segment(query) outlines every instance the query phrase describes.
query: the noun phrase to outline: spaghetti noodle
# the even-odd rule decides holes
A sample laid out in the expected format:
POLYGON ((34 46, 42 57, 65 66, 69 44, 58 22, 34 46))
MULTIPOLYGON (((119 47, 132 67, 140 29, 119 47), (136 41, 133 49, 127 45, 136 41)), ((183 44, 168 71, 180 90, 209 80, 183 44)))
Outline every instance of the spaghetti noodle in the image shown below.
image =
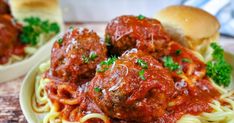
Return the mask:
MULTIPOLYGON (((35 85, 35 93, 33 97, 33 109, 37 112, 41 112, 46 114, 42 123, 64 122, 65 123, 89 123, 132 122, 141 122, 196 123, 232 123, 234 120, 234 91, 217 85, 206 75, 206 65, 203 58, 199 55, 185 48, 177 42, 171 41, 166 38, 163 42, 158 36, 158 31, 155 31, 156 37, 152 38, 151 43, 146 40, 140 40, 148 36, 143 35, 148 33, 144 29, 149 26, 156 30, 162 29, 160 23, 157 22, 157 26, 152 26, 151 19, 147 19, 140 20, 133 16, 123 16, 116 19, 124 22, 120 23, 115 23, 107 29, 108 35, 114 37, 119 37, 111 42, 118 47, 112 50, 128 50, 124 53, 119 58, 111 57, 101 62, 100 61, 106 59, 106 50, 95 33, 86 29, 82 31, 76 28, 71 29, 65 33, 63 37, 59 39, 54 44, 51 57, 51 65, 49 61, 39 66, 39 70, 35 85), (127 27, 132 29, 132 25, 137 26, 137 29, 132 30, 131 34, 139 38, 139 42, 134 39, 128 37, 130 34, 121 33, 129 30, 126 28, 116 29, 116 27, 126 26, 124 19, 128 20, 127 27), (138 43, 142 43, 142 46, 130 50, 125 46, 126 40, 134 43, 128 44, 131 48, 138 43), (96 72, 94 70, 99 63, 96 72), (139 22, 142 27, 138 28, 139 22), (143 31, 142 35, 137 35, 143 31), (150 52, 147 48, 151 47, 150 52)), ((163 32, 160 37, 168 37, 163 32)))

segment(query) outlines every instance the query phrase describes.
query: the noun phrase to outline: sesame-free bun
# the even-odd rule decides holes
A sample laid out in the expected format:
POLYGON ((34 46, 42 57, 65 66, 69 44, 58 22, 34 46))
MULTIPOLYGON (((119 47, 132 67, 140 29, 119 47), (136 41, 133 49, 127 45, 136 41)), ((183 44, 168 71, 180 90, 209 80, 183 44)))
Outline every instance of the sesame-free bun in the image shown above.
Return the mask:
POLYGON ((9 1, 11 12, 14 18, 18 21, 23 23, 23 21, 25 18, 32 17, 38 17, 43 20, 48 20, 51 22, 56 22, 61 26, 59 27, 63 28, 63 22, 61 10, 59 3, 59 0, 9 0, 9 1))
POLYGON ((207 57, 205 56, 209 54, 209 44, 218 40, 219 34, 218 29, 219 31, 220 25, 217 19, 212 15, 205 11, 195 7, 178 5, 176 6, 170 6, 158 12, 155 17, 157 19, 162 23, 165 29, 170 35, 172 38, 188 48, 199 52, 202 56, 207 57))

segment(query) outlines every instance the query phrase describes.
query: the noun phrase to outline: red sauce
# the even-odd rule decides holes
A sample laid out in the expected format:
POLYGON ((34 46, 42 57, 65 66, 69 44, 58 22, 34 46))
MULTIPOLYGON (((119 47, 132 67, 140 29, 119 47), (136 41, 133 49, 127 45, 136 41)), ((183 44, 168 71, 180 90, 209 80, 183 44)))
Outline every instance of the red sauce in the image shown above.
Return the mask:
POLYGON ((179 63, 179 64, 182 68, 182 70, 186 77, 190 79, 187 81, 181 78, 179 74, 175 71, 172 72, 172 76, 174 80, 175 86, 175 90, 174 94, 171 98, 171 106, 168 106, 167 110, 168 114, 167 112, 160 120, 162 120, 162 119, 167 122, 176 122, 176 120, 180 119, 183 115, 187 114, 198 115, 203 112, 210 112, 213 110, 212 109, 209 105, 213 99, 217 99, 220 95, 220 94, 212 85, 208 78, 205 74, 206 70, 205 67, 206 67, 204 63, 200 61, 196 56, 189 51, 176 42, 171 42, 169 45, 168 50, 166 54, 172 57, 174 61, 175 62, 179 63), (188 72, 190 66, 194 66, 192 72, 188 72), (188 59, 187 62, 183 61, 184 58, 188 59), (175 53, 180 49, 180 53, 175 53))
POLYGON ((0 15, 0 50, 0 64, 4 64, 8 62, 8 59, 12 56, 10 55, 14 55, 23 56, 25 54, 24 49, 25 45, 21 44, 19 40, 19 35, 21 30, 21 26, 17 24, 13 21, 13 18, 9 15, 0 15))
MULTIPOLYGON (((206 75, 206 65, 200 60, 190 51, 179 44, 169 40, 168 36, 164 33, 160 31, 161 27, 159 22, 154 21, 157 28, 152 28, 151 19, 139 20, 135 17, 130 16, 130 17, 123 16, 119 21, 120 25, 115 25, 113 20, 114 28, 107 29, 108 34, 111 34, 111 39, 113 44, 115 43, 116 48, 121 50, 136 47, 143 51, 134 54, 121 56, 115 63, 116 67, 112 69, 112 65, 108 66, 108 70, 101 73, 97 73, 90 83, 81 84, 72 82, 68 80, 67 82, 61 81, 51 82, 46 86, 46 90, 53 103, 58 106, 58 111, 62 111, 62 117, 67 120, 72 121, 77 121, 83 116, 88 113, 99 113, 104 114, 110 117, 112 121, 123 122, 141 122, 174 123, 186 114, 198 115, 203 112, 210 112, 213 110, 209 105, 213 99, 217 99, 221 94, 214 88, 206 75), (163 65, 162 57, 167 56, 172 57, 173 61, 179 65, 182 73, 178 73, 178 70, 171 71, 163 65), (142 59, 148 63, 149 67, 144 74, 145 80, 139 79, 139 71, 143 69, 134 62, 139 58, 142 59), (158 40, 152 44, 159 46, 159 50, 147 46, 153 46, 149 43, 150 39, 149 32, 155 32, 157 36, 155 38, 159 39, 161 38, 165 41, 158 40), (126 47, 121 43, 126 43, 127 38, 116 38, 115 35, 120 36, 128 36, 135 39, 129 41, 135 41, 139 39, 138 46, 136 42, 134 42, 126 47), (154 51, 160 51, 160 55, 152 56, 148 54, 154 51), (121 84, 117 90, 113 89, 119 82, 122 77, 121 84), (129 29, 133 29, 135 31, 128 34, 129 29), (102 90, 94 91, 97 86, 102 90), (126 66, 128 69, 128 73, 126 73, 126 66), (66 101, 68 99, 73 102, 66 101), (136 43, 134 46, 131 45, 136 43)), ((62 46, 65 49, 60 51, 61 46, 55 43, 54 50, 58 50, 61 55, 53 54, 51 58, 56 58, 58 56, 63 56, 62 59, 70 58, 72 53, 74 53, 79 56, 87 51, 85 50, 77 53, 78 49, 74 48, 71 53, 67 54, 63 51, 71 44, 72 34, 69 40, 62 42, 69 45, 62 46)), ((75 64, 75 67, 80 67, 79 62, 74 59, 69 63, 68 68, 75 64)), ((100 121, 94 118, 91 122, 95 123, 100 121)), ((59 68, 61 64, 55 64, 59 68)), ((68 71, 63 71, 66 75, 68 71)), ((55 68, 54 72, 58 72, 55 68)), ((89 72, 85 72, 84 73, 89 74, 89 72)))
POLYGON ((121 54, 122 53, 127 50, 132 48, 136 48, 147 52, 156 52, 160 51, 165 48, 165 44, 167 44, 170 40, 169 36, 167 35, 166 34, 160 22, 157 20, 150 18, 145 17, 142 19, 137 18, 139 17, 133 16, 132 16, 125 15, 114 18, 110 23, 109 22, 106 28, 106 37, 110 35, 110 42, 113 47, 113 52, 121 54))
POLYGON ((9 6, 4 0, 0 0, 0 15, 5 14, 10 14, 10 10, 9 6))

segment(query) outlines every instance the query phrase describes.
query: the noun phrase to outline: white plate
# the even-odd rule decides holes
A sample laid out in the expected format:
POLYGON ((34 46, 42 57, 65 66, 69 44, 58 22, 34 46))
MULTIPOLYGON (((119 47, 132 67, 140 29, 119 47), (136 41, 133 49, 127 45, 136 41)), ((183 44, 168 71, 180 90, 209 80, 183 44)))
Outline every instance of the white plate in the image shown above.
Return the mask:
MULTIPOLYGON (((12 64, 0 66, 0 82, 3 82, 8 81, 21 76, 27 73, 30 69, 31 68, 36 64, 49 55, 50 55, 51 49, 52 46, 55 39, 56 38, 52 38, 52 39, 38 49, 35 54, 34 54, 28 58, 18 62, 12 64)), ((64 26, 60 24, 61 30, 60 32, 63 32, 64 28, 64 26)), ((56 35, 55 37, 57 37, 56 35)))
MULTIPOLYGON (((20 105, 24 115, 26 119, 29 123, 40 123, 41 120, 43 120, 42 115, 39 114, 33 111, 32 106, 32 98, 34 91, 35 78, 37 74, 38 68, 40 64, 50 59, 50 55, 47 54, 47 55, 43 57, 45 58, 41 58, 41 62, 37 63, 39 64, 34 65, 34 67, 29 71, 24 80, 20 91, 20 105)), ((234 55, 232 55, 229 53, 228 52, 229 62, 234 63, 234 55)), ((234 81, 234 71, 232 74, 233 79, 234 81)), ((233 65, 232 67, 234 68, 234 64, 231 65, 233 65)), ((232 82, 232 87, 234 87, 233 84, 232 82)))

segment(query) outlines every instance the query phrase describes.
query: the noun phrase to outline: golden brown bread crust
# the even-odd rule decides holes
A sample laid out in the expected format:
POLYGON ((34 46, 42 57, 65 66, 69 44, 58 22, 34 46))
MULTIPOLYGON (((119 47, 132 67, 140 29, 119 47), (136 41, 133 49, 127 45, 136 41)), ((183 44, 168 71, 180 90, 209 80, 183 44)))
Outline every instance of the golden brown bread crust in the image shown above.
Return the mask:
POLYGON ((49 11, 55 10, 59 7, 59 3, 58 5, 59 1, 57 0, 10 0, 10 2, 11 6, 15 8, 15 9, 19 9, 20 11, 24 10, 37 9, 49 11))
POLYGON ((24 18, 33 17, 38 17, 42 19, 43 20, 48 20, 52 22, 57 22, 63 30, 63 24, 62 15, 60 7, 59 0, 9 0, 10 7, 12 14, 19 22, 23 23, 24 18))
POLYGON ((172 38, 188 48, 194 50, 198 52, 205 57, 207 55, 208 49, 209 44, 218 40, 219 34, 218 29, 219 31, 220 25, 217 19, 213 16, 207 12, 204 11, 198 8, 196 8, 189 6, 185 6, 177 5, 175 6, 170 6, 158 12, 155 17, 156 19, 160 20, 164 27, 167 33, 169 33, 172 38))

